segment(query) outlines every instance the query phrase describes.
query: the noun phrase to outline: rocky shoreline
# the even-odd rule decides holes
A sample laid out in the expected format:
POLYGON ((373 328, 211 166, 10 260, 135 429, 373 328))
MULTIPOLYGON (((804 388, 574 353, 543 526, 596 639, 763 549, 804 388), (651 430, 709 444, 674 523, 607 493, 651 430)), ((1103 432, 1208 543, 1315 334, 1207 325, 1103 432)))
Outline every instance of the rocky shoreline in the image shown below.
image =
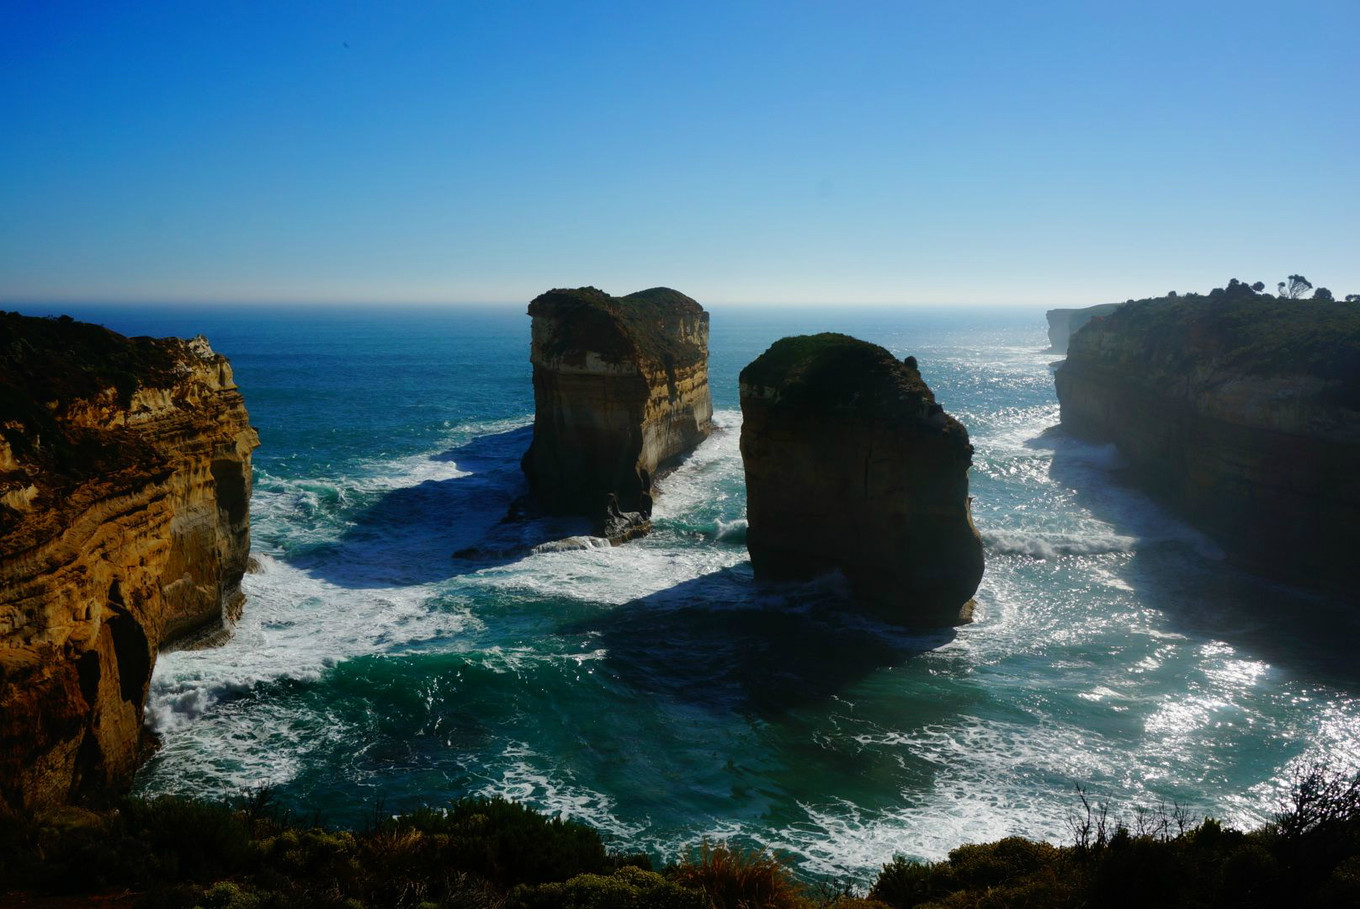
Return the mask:
POLYGON ((1067 358, 1054 375, 1064 428, 1078 436, 1115 443, 1140 483, 1162 502, 1210 535, 1235 561, 1260 574, 1354 598, 1360 571, 1353 556, 1354 531, 1360 524, 1360 483, 1354 467, 1360 463, 1360 314, 1354 304, 1320 301, 1285 301, 1236 283, 1211 294, 1137 300, 1085 325, 1072 338, 1067 358))
POLYGON ((16 808, 57 804, 78 798, 97 800, 125 789, 142 757, 144 700, 158 652, 175 645, 211 643, 240 615, 244 599, 239 586, 248 560, 251 452, 259 444, 227 361, 203 340, 128 338, 72 319, 42 319, 0 314, 0 672, 0 803, 16 808))

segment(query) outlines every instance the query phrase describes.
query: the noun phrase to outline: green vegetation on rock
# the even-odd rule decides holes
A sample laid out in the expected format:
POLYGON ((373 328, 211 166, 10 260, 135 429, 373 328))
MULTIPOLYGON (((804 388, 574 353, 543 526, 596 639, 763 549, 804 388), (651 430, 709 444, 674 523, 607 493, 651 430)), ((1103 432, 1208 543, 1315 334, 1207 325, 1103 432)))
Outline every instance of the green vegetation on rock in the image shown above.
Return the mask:
POLYGON ((914 417, 925 417, 935 398, 921 378, 914 357, 900 362, 886 348, 839 333, 783 337, 741 371, 740 380, 744 386, 774 389, 781 405, 795 408, 828 409, 875 414, 905 413, 914 417))
POLYGON ((179 342, 142 337, 131 339, 93 324, 73 320, 69 317, 43 318, 0 312, 0 436, 16 455, 41 467, 47 482, 55 487, 88 476, 109 475, 131 464, 153 471, 161 458, 143 441, 118 429, 105 430, 65 428, 59 418, 74 402, 91 399, 110 388, 116 390, 119 406, 127 407, 139 387, 171 387, 177 378, 176 367, 180 360, 179 342))
POLYGON ((377 816, 366 830, 351 832, 299 825, 263 793, 231 805, 168 797, 126 801, 116 810, 99 814, 71 808, 39 817, 0 815, 0 902, 64 896, 102 897, 108 905, 250 909, 269 907, 468 907, 479 909, 907 909, 915 907, 1185 907, 1348 907, 1360 905, 1360 777, 1311 766, 1297 776, 1288 802, 1270 824, 1244 833, 1207 818, 1195 825, 1183 809, 1135 810, 1124 819, 1080 796, 1081 808, 1068 819, 1073 841, 1064 847, 1012 837, 991 844, 959 846, 942 862, 921 863, 895 856, 874 880, 833 886, 803 881, 769 853, 706 843, 658 871, 647 857, 610 852, 596 832, 581 823, 549 818, 503 799, 463 799, 444 810, 426 809, 398 817, 377 816))
POLYGON ((701 306, 691 298, 675 290, 661 287, 640 291, 621 297, 613 297, 594 286, 574 289, 553 289, 536 298, 529 304, 528 315, 553 317, 565 328, 549 339, 544 351, 549 357, 567 356, 589 350, 600 354, 607 359, 622 360, 636 355, 666 369, 698 361, 707 354, 704 349, 679 337, 672 324, 684 316, 707 318, 701 306))
POLYGON ((1206 295, 1189 294, 1130 301, 1106 316, 1087 323, 1075 334, 1071 352, 1078 353, 1082 339, 1088 344, 1103 332, 1141 339, 1151 366, 1170 369, 1193 368, 1220 368, 1241 373, 1267 376, 1304 375, 1360 386, 1360 306, 1330 299, 1290 300, 1263 293, 1234 279, 1224 288, 1215 289, 1206 295))

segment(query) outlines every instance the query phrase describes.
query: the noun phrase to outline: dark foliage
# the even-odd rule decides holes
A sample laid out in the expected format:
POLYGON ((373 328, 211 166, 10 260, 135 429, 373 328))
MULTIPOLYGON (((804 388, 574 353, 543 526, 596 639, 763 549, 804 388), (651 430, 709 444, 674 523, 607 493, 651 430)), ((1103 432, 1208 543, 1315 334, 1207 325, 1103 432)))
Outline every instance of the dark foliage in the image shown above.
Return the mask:
POLYGON ((698 362, 707 354, 705 349, 680 335, 676 328, 683 318, 707 319, 699 303, 679 292, 668 288, 654 288, 615 298, 593 286, 574 289, 554 289, 539 296, 529 304, 528 315, 550 317, 555 321, 554 332, 543 341, 545 353, 551 357, 583 357, 586 351, 596 352, 608 360, 620 361, 636 357, 653 367, 671 370, 698 362))
POLYGON ((894 856, 872 884, 867 900, 855 898, 853 885, 815 887, 799 881, 787 866, 767 853, 705 843, 676 864, 655 873, 645 858, 610 854, 593 831, 582 825, 548 818, 507 800, 470 799, 396 818, 381 817, 360 833, 296 826, 262 793, 228 806, 174 798, 128 801, 104 815, 71 808, 42 818, 0 815, 0 905, 16 893, 69 897, 134 893, 139 905, 167 909, 253 909, 307 907, 469 907, 473 909, 872 909, 920 907, 1205 907, 1309 906, 1330 909, 1360 905, 1360 775, 1338 774, 1316 764, 1299 771, 1287 802, 1271 824, 1246 834, 1208 818, 1195 825, 1181 808, 1161 806, 1119 814, 1079 793, 1071 845, 1057 846, 1013 837, 989 844, 960 846, 942 862, 920 863, 894 856))
POLYGON ((42 318, 0 312, 0 434, 21 459, 34 463, 46 473, 48 483, 60 488, 62 478, 76 479, 92 475, 111 474, 132 463, 154 470, 157 460, 150 447, 129 433, 116 430, 98 431, 65 429, 59 417, 75 401, 90 399, 110 387, 116 390, 121 406, 127 406, 138 387, 168 387, 176 381, 177 342, 145 338, 128 338, 93 324, 76 321, 68 317, 42 318))
POLYGON ((767 853, 746 851, 724 844, 712 845, 705 841, 697 851, 693 851, 671 870, 671 878, 681 885, 701 891, 714 909, 801 909, 809 904, 804 888, 784 865, 767 853))
POLYGON ((926 419, 935 403, 934 396, 921 377, 914 357, 900 362, 885 348, 839 333, 823 334, 783 337, 741 371, 740 380, 744 385, 777 389, 780 406, 838 410, 867 414, 900 413, 910 419, 926 419))
POLYGON ((1279 297, 1286 299, 1300 299, 1314 287, 1303 275, 1289 275, 1287 281, 1278 282, 1279 297))
POLYGON ((1304 769, 1295 780, 1289 803, 1273 823, 1250 834, 1228 829, 1209 818, 1192 827, 1181 808, 1135 809, 1130 817, 1118 817, 1106 806, 1093 804, 1081 793, 1081 808, 1071 820, 1074 843, 1061 848, 1014 838, 984 845, 959 847, 942 863, 913 863, 899 856, 884 866, 869 895, 898 909, 913 907, 1124 907, 1264 907, 1287 906, 1338 907, 1360 905, 1360 776, 1337 775, 1318 765, 1304 769))
POLYGON ((1108 316, 1085 324, 1074 337, 1094 337, 1103 331, 1139 339, 1139 346, 1148 352, 1151 367, 1172 372, 1207 367, 1264 376, 1309 375, 1337 383, 1338 403, 1360 408, 1360 308, 1335 301, 1318 301, 1305 306, 1285 306, 1274 296, 1257 293, 1252 287, 1235 279, 1206 295, 1192 294, 1140 300, 1121 306, 1108 316))

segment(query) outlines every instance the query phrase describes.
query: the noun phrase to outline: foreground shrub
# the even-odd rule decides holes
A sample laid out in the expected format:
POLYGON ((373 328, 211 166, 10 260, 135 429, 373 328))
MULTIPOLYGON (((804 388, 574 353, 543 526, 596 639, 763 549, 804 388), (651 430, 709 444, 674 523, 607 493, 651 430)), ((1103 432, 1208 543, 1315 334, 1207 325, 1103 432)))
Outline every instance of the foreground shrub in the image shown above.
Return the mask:
POLYGON ((670 870, 670 876, 679 885, 703 891, 715 909, 802 909, 808 905, 804 888, 776 858, 760 851, 744 851, 726 844, 711 845, 705 840, 697 852, 691 852, 670 870))
POLYGON ((545 884, 534 887, 521 886, 513 892, 508 904, 511 909, 710 909, 711 904, 703 891, 683 886, 657 873, 626 865, 610 876, 590 874, 576 876, 565 882, 545 884))
POLYGON ((380 853, 385 852, 389 859, 428 866, 432 872, 446 867, 474 874, 507 889, 516 885, 563 881, 580 874, 601 874, 614 869, 598 832, 583 824, 546 816, 509 800, 468 798, 454 802, 448 812, 425 809, 381 823, 367 838, 380 853))

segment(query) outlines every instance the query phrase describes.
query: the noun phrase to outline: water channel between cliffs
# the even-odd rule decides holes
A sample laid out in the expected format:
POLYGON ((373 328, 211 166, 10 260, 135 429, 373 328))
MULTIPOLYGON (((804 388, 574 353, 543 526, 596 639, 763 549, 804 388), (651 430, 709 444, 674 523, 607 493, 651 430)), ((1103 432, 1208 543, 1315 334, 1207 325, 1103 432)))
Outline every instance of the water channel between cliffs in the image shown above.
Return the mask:
MULTIPOLYGON (((652 537, 617 549, 544 547, 532 556, 457 562, 449 554, 480 540, 524 486, 518 469, 532 413, 526 317, 517 309, 248 313, 103 309, 75 313, 127 334, 206 334, 230 358, 261 439, 251 511, 259 572, 245 579, 249 603, 235 639, 222 649, 166 655, 158 665, 148 710, 165 746, 137 778, 139 791, 225 795, 269 783, 286 804, 358 824, 381 795, 391 811, 466 794, 503 794, 592 823, 620 842, 665 856, 707 834, 778 847, 810 874, 866 873, 895 853, 937 858, 955 845, 1013 834, 1063 839, 1078 782, 1117 804, 1176 800, 1243 826, 1267 817, 1296 763, 1323 756, 1342 763, 1360 756, 1360 673, 1329 642, 1326 604, 1245 578, 1222 565, 1213 544, 1121 483, 1116 454, 1059 433, 1042 312, 713 310, 710 375, 719 431, 661 487, 652 537), (753 586, 745 551, 736 373, 780 335, 840 330, 915 357, 941 403, 970 429, 976 449, 971 494, 988 555, 975 625, 915 636, 858 619, 840 607, 835 582, 768 591, 753 586)), ((529 546, 581 532, 566 521, 523 529, 529 546)))

